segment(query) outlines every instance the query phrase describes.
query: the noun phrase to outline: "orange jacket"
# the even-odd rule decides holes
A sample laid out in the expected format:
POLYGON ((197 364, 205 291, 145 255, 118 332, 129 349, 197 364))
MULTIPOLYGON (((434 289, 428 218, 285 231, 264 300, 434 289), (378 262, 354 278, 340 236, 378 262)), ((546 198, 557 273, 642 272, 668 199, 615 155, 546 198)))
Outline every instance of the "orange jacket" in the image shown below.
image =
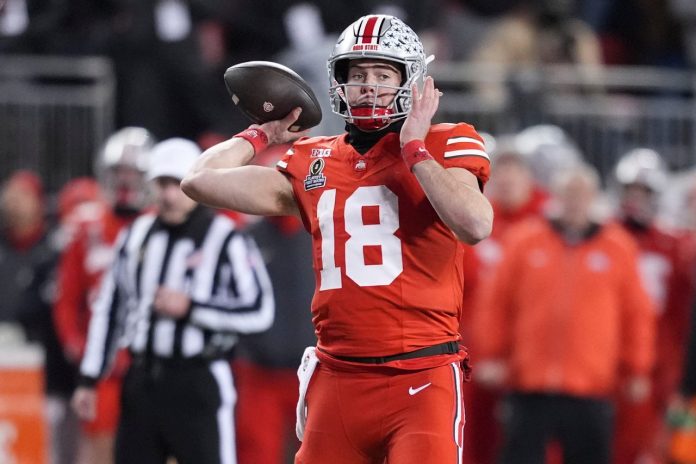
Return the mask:
POLYGON ((481 290, 481 303, 487 310, 478 312, 474 325, 477 332, 484 334, 473 348, 474 360, 492 359, 505 360, 509 368, 509 386, 517 391, 554 392, 582 396, 604 396, 614 392, 621 368, 630 374, 647 375, 654 361, 654 347, 655 325, 652 304, 643 288, 638 275, 636 245, 632 238, 616 224, 604 225, 577 245, 568 245, 547 219, 532 219, 510 229, 503 244, 503 259, 492 278, 481 290))

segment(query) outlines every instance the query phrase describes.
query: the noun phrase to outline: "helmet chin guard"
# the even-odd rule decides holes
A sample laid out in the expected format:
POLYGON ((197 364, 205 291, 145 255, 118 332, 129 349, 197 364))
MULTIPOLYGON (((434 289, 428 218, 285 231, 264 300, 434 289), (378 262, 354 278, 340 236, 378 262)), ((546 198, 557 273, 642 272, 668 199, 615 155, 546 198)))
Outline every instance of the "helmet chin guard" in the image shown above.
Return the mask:
POLYGON ((421 41, 412 29, 396 17, 387 15, 369 15, 360 18, 343 31, 337 42, 328 61, 329 83, 329 94, 332 111, 362 130, 369 131, 379 130, 396 121, 406 118, 411 108, 412 95, 411 90, 412 85, 425 76, 427 64, 421 41), (351 108, 346 97, 348 87, 368 84, 347 84, 347 74, 350 60, 369 59, 388 61, 402 70, 402 81, 400 86, 375 85, 371 84, 377 94, 385 90, 394 93, 394 99, 387 107, 379 106, 375 103, 371 106, 360 106, 351 108))
POLYGON ((364 131, 375 131, 383 128, 392 122, 391 118, 393 113, 392 108, 382 107, 358 107, 349 109, 351 117, 347 121, 364 131))

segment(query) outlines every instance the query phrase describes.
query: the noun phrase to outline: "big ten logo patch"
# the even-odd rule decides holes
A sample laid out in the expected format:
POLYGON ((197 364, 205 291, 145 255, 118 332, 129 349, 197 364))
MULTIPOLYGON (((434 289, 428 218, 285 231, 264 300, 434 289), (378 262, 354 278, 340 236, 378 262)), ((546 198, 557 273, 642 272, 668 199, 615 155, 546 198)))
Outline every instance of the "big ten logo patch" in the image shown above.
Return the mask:
POLYGON ((311 151, 310 157, 313 158, 327 158, 331 156, 331 148, 312 148, 311 151))

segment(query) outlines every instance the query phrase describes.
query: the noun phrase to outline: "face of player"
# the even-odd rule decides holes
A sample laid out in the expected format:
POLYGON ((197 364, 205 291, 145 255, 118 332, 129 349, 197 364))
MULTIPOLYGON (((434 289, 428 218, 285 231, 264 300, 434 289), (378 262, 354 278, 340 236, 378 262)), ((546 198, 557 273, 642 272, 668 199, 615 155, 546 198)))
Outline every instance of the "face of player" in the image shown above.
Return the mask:
POLYGON ((108 189, 112 197, 112 201, 116 209, 131 210, 136 211, 143 207, 145 192, 144 174, 133 167, 125 165, 117 165, 109 169, 108 189))
POLYGON ((15 228, 20 229, 31 226, 42 220, 43 212, 43 208, 41 200, 37 194, 30 189, 23 187, 20 183, 15 183, 7 186, 0 195, 0 212, 5 223, 11 228, 15 228))
MULTIPOLYGON (((685 216, 685 222, 687 226, 691 229, 696 229, 696 184, 689 186, 685 195, 684 204, 684 209, 683 213, 685 216)), ((692 179, 693 183, 696 179, 692 179)))
POLYGON ((643 185, 639 184, 630 184, 623 188, 620 206, 622 214, 625 218, 630 219, 640 224, 647 225, 652 222, 655 212, 655 201, 654 194, 650 189, 643 185))
POLYGON ((533 180, 529 168, 520 161, 513 159, 501 159, 494 164, 491 178, 487 187, 491 198, 497 202, 499 206, 508 211, 512 212, 523 206, 530 198, 533 188, 533 180))
POLYGON ((590 225, 592 208, 596 198, 597 190, 594 184, 587 179, 579 175, 570 177, 566 182, 558 186, 554 194, 554 198, 558 205, 560 214, 559 219, 565 226, 578 231, 582 231, 590 225))
POLYGON ((188 217, 191 212, 197 203, 184 194, 180 187, 180 180, 169 177, 159 177, 154 180, 155 200, 158 210, 158 216, 165 224, 176 225, 183 223, 188 217))
POLYGON ((347 99, 350 107, 386 107, 391 104, 397 91, 394 87, 400 87, 402 77, 399 69, 388 61, 369 59, 362 59, 350 61, 346 84, 355 84, 346 86, 347 99))

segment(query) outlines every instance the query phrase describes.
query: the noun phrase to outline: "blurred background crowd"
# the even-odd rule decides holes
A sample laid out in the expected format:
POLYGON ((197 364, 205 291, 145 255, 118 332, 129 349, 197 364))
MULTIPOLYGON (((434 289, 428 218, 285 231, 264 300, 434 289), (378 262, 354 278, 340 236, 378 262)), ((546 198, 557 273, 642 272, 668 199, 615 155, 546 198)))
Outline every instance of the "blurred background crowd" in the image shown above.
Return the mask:
MULTIPOLYGON (((68 405, 86 336, 90 292, 108 263, 116 231, 148 206, 142 166, 127 152, 149 141, 183 136, 206 148, 244 129, 250 123, 234 107, 221 79, 226 67, 246 60, 274 60, 290 66, 313 85, 325 115, 312 134, 338 134, 344 126, 328 109, 326 61, 339 32, 358 17, 370 13, 394 14, 414 28, 435 58, 428 70, 444 93, 437 119, 472 123, 484 135, 492 161, 492 180, 486 190, 496 214, 493 236, 467 251, 462 337, 472 353, 474 380, 467 387, 466 463, 491 464, 518 446, 508 438, 527 426, 522 421, 531 393, 555 402, 558 396, 585 399, 590 432, 569 427, 562 418, 526 417, 543 428, 544 461, 556 464, 591 432, 611 436, 613 462, 620 464, 696 463, 696 346, 690 346, 696 272, 696 4, 693 0, 313 0, 0 0, 0 271, 0 347, 22 338, 41 345, 42 357, 0 348, 0 463, 40 462, 11 459, 30 407, 38 407, 45 434, 33 430, 30 440, 43 441, 50 463, 104 463, 113 438, 114 418, 89 427, 79 425, 68 405), (30 384, 24 376, 4 381, 2 372, 30 365, 41 365, 40 402, 17 412, 10 402, 30 384), (610 290, 582 274, 578 252, 597 270, 606 265, 603 253, 628 255, 610 290), (533 280, 536 262, 558 259, 560 280, 540 275, 542 286, 533 280), (551 224, 545 240, 528 242, 541 233, 538 224, 551 224), (607 245, 594 242, 599 231, 608 231, 607 245), (123 137, 145 133, 140 143, 123 137), (592 368, 570 373, 583 362, 592 368), (537 304, 541 295, 548 295, 548 305, 537 304)), ((276 323, 268 333, 240 340, 235 369, 238 390, 237 441, 240 464, 275 464, 287 461, 299 444, 294 437, 295 368, 303 347, 313 343, 308 306, 313 286, 308 238, 295 218, 266 220, 230 214, 255 237, 266 257, 276 293, 276 323)), ((271 165, 283 150, 268 151, 257 162, 271 165)), ((118 381, 113 382, 111 397, 118 403, 118 381)), ((556 413, 566 406, 551 402, 556 413)))

